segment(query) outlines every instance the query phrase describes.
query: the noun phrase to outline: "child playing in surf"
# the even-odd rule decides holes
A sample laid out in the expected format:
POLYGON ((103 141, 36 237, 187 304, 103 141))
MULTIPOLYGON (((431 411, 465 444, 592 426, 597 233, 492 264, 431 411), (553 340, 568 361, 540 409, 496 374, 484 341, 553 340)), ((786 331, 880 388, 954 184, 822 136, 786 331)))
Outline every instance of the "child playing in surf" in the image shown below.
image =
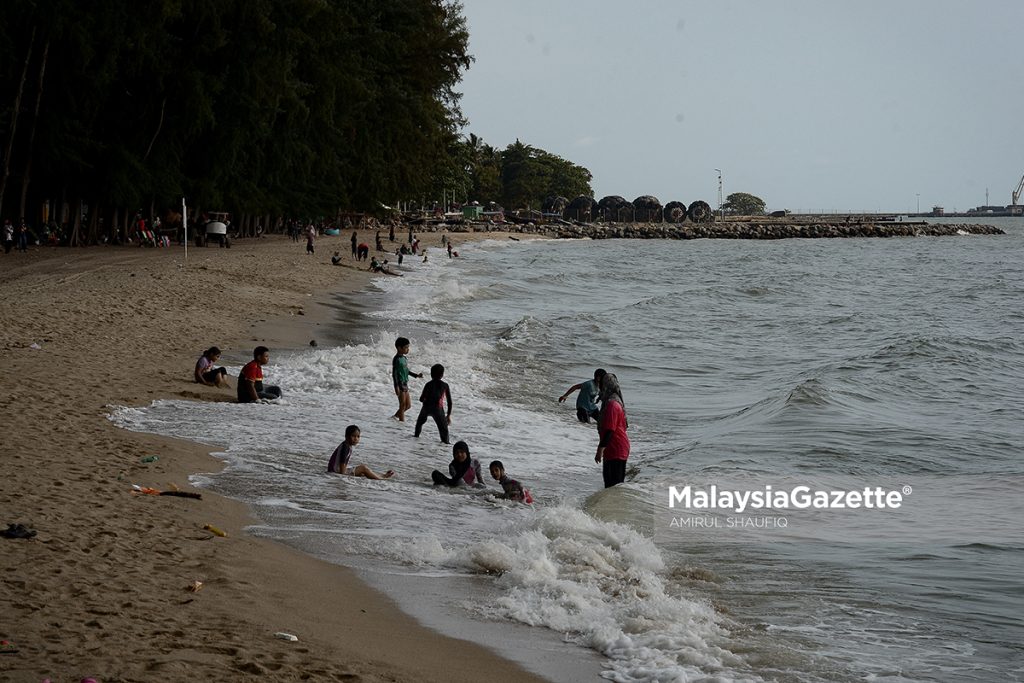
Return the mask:
POLYGON ((500 460, 490 462, 489 471, 492 477, 501 485, 503 492, 499 497, 510 500, 523 502, 529 504, 533 502, 530 492, 526 489, 517 481, 511 478, 506 474, 504 465, 500 460))
POLYGON ((441 441, 445 444, 449 444, 449 434, 450 416, 452 409, 452 400, 449 385, 442 380, 445 370, 443 365, 436 364, 431 367, 431 379, 423 388, 420 399, 422 405, 415 427, 414 436, 419 437, 423 426, 429 416, 433 418, 438 428, 441 441), (444 409, 447 404, 447 411, 444 409))
POLYGON ((406 356, 410 349, 410 342, 407 338, 399 337, 395 343, 397 353, 393 358, 392 369, 393 383, 399 403, 399 407, 393 417, 404 422, 406 412, 411 406, 411 398, 408 386, 408 379, 410 375, 417 378, 421 378, 423 374, 410 372, 406 356))
POLYGON ((359 442, 361 437, 361 431, 357 425, 350 425, 346 428, 344 441, 333 451, 328 464, 328 472, 363 477, 374 480, 390 479, 396 473, 389 469, 382 475, 378 475, 365 465, 360 464, 349 470, 349 463, 353 449, 359 442))
POLYGON ((484 487, 481 472, 481 466, 479 460, 471 457, 468 445, 463 441, 458 441, 453 447, 453 459, 449 465, 449 477, 437 470, 432 470, 431 477, 435 485, 445 485, 453 487, 465 484, 474 487, 484 487))

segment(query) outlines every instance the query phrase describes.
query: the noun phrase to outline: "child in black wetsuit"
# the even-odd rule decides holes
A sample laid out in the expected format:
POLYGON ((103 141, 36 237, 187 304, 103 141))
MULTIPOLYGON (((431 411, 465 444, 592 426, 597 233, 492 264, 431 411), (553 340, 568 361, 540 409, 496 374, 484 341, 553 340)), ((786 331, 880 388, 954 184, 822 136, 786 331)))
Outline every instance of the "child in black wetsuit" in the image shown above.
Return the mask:
POLYGON ((420 399, 422 405, 421 410, 416 422, 414 436, 419 437, 428 416, 433 418, 438 428, 441 441, 445 444, 449 444, 449 434, 450 416, 452 409, 452 402, 449 385, 442 380, 444 373, 444 365, 436 364, 431 367, 431 379, 423 388, 420 399))
POLYGON ((437 470, 432 471, 431 476, 435 485, 446 485, 454 487, 464 483, 474 487, 480 487, 484 486, 482 479, 480 462, 475 458, 471 458, 468 446, 465 441, 459 441, 453 447, 453 459, 449 466, 449 477, 437 470))

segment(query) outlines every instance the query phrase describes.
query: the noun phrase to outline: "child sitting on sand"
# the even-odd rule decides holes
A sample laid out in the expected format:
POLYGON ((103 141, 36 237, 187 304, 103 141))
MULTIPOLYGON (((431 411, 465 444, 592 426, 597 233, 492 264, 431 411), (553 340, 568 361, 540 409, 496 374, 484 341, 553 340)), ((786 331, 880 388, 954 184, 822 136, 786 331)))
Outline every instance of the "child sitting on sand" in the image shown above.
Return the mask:
POLYGON ((490 473, 493 479, 497 480, 502 487, 504 493, 498 496, 510 500, 523 502, 529 504, 533 502, 530 492, 526 489, 517 481, 509 477, 505 472, 504 464, 500 461, 496 460, 490 463, 489 468, 490 473))
POLYGON ((346 428, 344 441, 333 451, 328 464, 328 473, 349 474, 353 476, 359 476, 375 480, 388 479, 395 475, 394 471, 389 469, 382 476, 375 473, 364 464, 359 464, 349 471, 348 466, 352 453, 352 449, 360 442, 361 432, 357 425, 350 425, 346 428))
POLYGON ((435 485, 443 484, 453 487, 463 484, 475 487, 483 487, 484 485, 481 474, 481 466, 479 460, 471 457, 467 443, 459 440, 453 447, 453 459, 449 466, 449 478, 437 470, 432 471, 431 477, 435 485))
POLYGON ((218 386, 216 387, 228 386, 227 377, 227 370, 222 367, 213 367, 219 359, 221 352, 218 347, 214 346, 208 349, 201 355, 196 364, 194 371, 194 376, 195 382, 209 386, 218 386))

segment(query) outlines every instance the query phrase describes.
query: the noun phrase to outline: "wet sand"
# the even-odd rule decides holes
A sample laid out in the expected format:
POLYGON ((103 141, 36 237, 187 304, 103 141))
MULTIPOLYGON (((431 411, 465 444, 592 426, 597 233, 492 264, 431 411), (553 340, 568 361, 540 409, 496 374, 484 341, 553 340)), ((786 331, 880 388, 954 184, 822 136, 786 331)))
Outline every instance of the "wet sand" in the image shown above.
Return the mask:
MULTIPOLYGON (((276 349, 301 347, 327 330, 337 312, 331 295, 363 289, 371 275, 351 260, 347 236, 319 238, 315 257, 305 255, 305 245, 279 236, 234 242, 232 249, 190 248, 187 264, 180 248, 97 247, 88 249, 36 248, 27 254, 0 255, 0 355, 4 386, 0 396, 0 529, 19 522, 39 532, 32 540, 0 539, 0 638, 15 643, 18 653, 0 655, 0 679, 20 682, 65 681, 91 676, 99 681, 298 680, 395 681, 528 681, 540 679, 483 648, 437 634, 403 613, 388 597, 369 588, 350 571, 243 532, 254 520, 246 506, 201 490, 202 499, 132 494, 131 485, 190 491, 189 474, 219 470, 221 463, 199 444, 118 430, 106 418, 108 405, 145 405, 157 398, 187 398, 203 401, 233 400, 235 392, 192 383, 192 368, 202 349, 217 344, 229 358, 246 358, 257 343, 276 349), (298 643, 274 638, 279 630, 299 636, 298 643), (341 250, 345 265, 330 266, 330 254, 341 250), (209 523, 228 533, 222 538, 202 529, 209 523), (203 583, 200 592, 186 590, 195 580, 203 583)), ((455 234, 456 242, 505 236, 501 233, 455 234)), ((422 241, 433 250, 440 244, 440 234, 425 234, 422 241)))

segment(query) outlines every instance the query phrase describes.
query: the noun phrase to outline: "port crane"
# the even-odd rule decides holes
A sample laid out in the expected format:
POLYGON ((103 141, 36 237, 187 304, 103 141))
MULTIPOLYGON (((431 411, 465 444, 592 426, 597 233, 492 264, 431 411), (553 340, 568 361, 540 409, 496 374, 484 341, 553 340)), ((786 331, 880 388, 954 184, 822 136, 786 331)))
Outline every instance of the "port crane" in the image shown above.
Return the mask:
POLYGON ((1018 205, 1022 194, 1024 194, 1024 177, 1023 175, 1016 189, 1012 193, 1012 205, 1018 205))

